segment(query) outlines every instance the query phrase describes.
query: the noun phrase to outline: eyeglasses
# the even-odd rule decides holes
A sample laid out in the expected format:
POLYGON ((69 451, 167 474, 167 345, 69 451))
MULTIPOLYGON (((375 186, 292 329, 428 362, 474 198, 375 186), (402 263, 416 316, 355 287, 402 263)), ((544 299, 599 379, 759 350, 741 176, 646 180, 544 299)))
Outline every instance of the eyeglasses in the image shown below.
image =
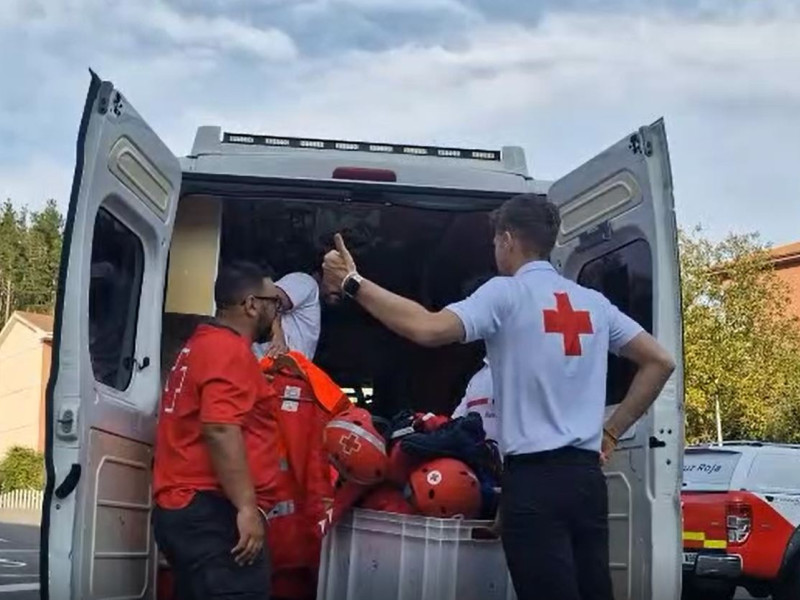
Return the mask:
MULTIPOLYGON (((280 296, 265 296, 253 295, 252 297, 258 300, 273 302, 276 306, 276 310, 280 312, 282 309, 282 301, 280 296)), ((245 304, 247 300, 243 300, 241 304, 245 304)))

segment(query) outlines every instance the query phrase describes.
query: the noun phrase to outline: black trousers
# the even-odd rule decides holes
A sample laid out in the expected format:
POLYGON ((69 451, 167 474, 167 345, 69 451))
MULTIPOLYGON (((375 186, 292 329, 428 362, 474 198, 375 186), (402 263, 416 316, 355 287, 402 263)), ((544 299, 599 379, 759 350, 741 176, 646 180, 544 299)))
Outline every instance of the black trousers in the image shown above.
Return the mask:
POLYGON ((186 508, 172 510, 155 507, 153 514, 154 533, 159 549, 163 552, 175 575, 175 600, 264 600, 270 597, 270 564, 265 550, 252 565, 240 566, 235 562, 231 553, 238 540, 237 511, 228 499, 218 494, 198 492, 186 508))
POLYGON ((605 477, 600 467, 598 454, 572 448, 566 448, 537 454, 510 456, 506 458, 501 502, 503 547, 518 600, 613 600, 609 563, 608 519, 608 498, 605 477))

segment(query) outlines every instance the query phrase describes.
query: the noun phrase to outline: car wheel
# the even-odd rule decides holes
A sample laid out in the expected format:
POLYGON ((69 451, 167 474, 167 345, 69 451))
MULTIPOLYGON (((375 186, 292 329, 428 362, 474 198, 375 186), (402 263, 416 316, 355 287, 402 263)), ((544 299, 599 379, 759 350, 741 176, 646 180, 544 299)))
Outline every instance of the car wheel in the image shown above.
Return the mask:
POLYGON ((783 572, 773 588, 773 600, 795 600, 800 598, 800 559, 794 559, 783 572))

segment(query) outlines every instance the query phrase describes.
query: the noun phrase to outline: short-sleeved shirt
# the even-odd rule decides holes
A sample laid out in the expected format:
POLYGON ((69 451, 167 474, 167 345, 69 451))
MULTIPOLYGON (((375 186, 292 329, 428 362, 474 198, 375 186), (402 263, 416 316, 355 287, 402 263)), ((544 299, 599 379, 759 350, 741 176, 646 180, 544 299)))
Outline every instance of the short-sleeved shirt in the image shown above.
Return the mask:
POLYGON ((246 340, 230 328, 214 324, 200 325, 179 353, 167 379, 159 410, 154 467, 154 495, 156 503, 163 508, 180 508, 187 505, 197 491, 223 491, 214 471, 203 430, 204 424, 232 424, 241 426, 251 477, 261 504, 269 504, 279 473, 276 418, 270 397, 276 393, 261 372, 246 340))
POLYGON ((494 396, 497 401, 500 444, 505 454, 525 454, 569 447, 600 451, 606 389, 608 351, 616 353, 642 331, 641 326, 624 314, 599 292, 581 286, 557 273, 549 262, 535 261, 523 265, 512 277, 495 277, 482 286, 471 297, 446 307, 460 318, 465 328, 465 342, 485 339, 488 360, 492 367, 494 396))
POLYGON ((457 418, 474 411, 481 416, 486 438, 494 441, 498 441, 498 430, 497 415, 494 397, 491 370, 486 360, 481 369, 475 373, 468 383, 464 396, 452 415, 452 418, 457 418))
MULTIPOLYGON (((281 315, 281 323, 289 350, 301 351, 308 359, 313 360, 320 335, 321 327, 321 313, 319 291, 319 287, 315 279, 306 273, 297 272, 287 274, 274 284, 286 293, 293 305, 291 309, 281 315)), ((269 350, 270 342, 263 344, 254 344, 253 351, 260 360, 269 350)))

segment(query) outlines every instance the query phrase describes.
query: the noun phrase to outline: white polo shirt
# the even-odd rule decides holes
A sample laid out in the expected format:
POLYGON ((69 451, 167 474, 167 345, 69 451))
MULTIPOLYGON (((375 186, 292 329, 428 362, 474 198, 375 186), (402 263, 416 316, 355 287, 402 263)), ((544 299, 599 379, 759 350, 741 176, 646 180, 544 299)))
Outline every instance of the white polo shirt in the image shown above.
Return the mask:
POLYGON ((548 261, 533 261, 521 267, 513 277, 495 277, 482 286, 471 297, 446 307, 460 318, 466 331, 465 343, 485 339, 488 360, 492 367, 493 388, 498 410, 499 442, 505 454, 531 453, 566 447, 600 451, 606 394, 607 355, 609 351, 616 353, 642 331, 642 327, 621 312, 599 292, 583 287, 559 275, 548 261))
POLYGON ((464 396, 452 415, 454 419, 465 415, 471 412, 475 412, 481 416, 487 439, 497 441, 498 435, 497 415, 494 397, 491 371, 487 361, 484 361, 482 368, 474 374, 468 383, 464 396))
MULTIPOLYGON (((287 274, 274 284, 285 292, 292 302, 292 308, 280 316, 286 342, 290 350, 298 351, 305 355, 309 360, 313 360, 320 334, 321 326, 321 313, 319 291, 319 287, 315 279, 306 273, 297 272, 287 274)), ((260 360, 270 348, 270 342, 263 344, 253 344, 253 351, 260 360)))

